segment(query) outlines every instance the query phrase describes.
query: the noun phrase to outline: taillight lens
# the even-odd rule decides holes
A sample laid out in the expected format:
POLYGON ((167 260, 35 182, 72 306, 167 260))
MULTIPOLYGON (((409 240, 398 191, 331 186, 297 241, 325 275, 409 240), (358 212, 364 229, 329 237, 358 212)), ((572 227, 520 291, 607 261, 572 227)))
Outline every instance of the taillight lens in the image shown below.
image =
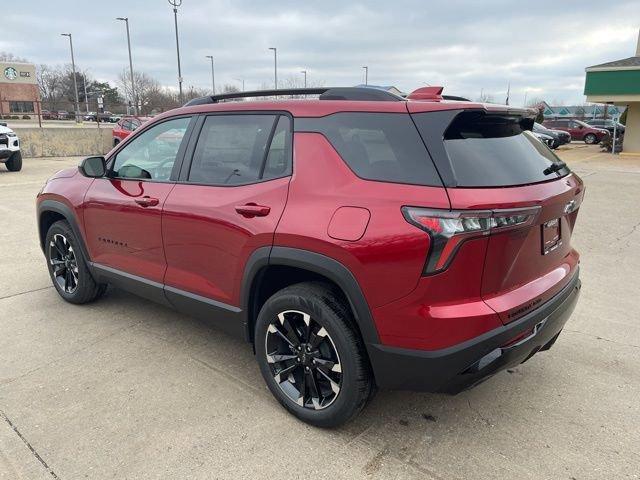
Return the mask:
POLYGON ((540 210, 540 207, 531 207, 520 209, 445 211, 406 206, 401 209, 406 220, 429 234, 431 238, 431 244, 430 249, 423 273, 426 275, 440 272, 446 268, 463 242, 469 239, 489 235, 493 232, 500 232, 511 229, 527 227, 533 224, 540 210))

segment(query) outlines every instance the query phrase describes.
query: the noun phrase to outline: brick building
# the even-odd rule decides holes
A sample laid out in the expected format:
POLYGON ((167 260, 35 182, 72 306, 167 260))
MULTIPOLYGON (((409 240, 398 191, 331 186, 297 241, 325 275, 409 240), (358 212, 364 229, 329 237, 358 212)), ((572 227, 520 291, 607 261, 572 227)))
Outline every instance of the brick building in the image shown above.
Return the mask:
POLYGON ((0 115, 20 115, 38 112, 40 96, 36 78, 35 64, 12 62, 0 62, 0 115))

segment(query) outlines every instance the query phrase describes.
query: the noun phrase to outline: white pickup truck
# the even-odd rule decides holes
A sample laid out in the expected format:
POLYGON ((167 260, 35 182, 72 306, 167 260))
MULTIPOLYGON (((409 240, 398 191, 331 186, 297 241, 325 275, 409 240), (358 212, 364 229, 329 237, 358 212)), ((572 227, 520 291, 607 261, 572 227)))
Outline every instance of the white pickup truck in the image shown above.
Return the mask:
POLYGON ((22 167, 22 158, 20 148, 20 141, 14 131, 7 127, 5 123, 0 123, 0 163, 5 163, 5 165, 9 171, 20 171, 22 167))

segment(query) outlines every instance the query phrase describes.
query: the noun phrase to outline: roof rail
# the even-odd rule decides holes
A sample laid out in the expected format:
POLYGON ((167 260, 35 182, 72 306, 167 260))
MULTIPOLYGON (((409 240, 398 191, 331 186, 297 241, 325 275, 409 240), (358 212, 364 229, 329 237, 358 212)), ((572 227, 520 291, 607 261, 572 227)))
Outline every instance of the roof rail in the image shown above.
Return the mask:
POLYGON ((354 87, 320 87, 316 88, 304 88, 282 89, 263 90, 227 93, 196 98, 189 101, 183 106, 188 106, 218 103, 226 100, 255 97, 281 96, 302 95, 319 95, 320 100, 374 101, 404 101, 405 99, 387 91, 370 88, 354 87))

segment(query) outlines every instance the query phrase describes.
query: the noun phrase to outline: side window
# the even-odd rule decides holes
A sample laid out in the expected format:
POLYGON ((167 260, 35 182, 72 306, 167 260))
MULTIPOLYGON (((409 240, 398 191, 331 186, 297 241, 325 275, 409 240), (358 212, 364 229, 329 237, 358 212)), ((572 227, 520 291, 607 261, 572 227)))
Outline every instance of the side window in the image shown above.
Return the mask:
POLYGON ((277 178, 291 174, 291 121, 289 117, 282 115, 279 119, 269 148, 269 152, 266 160, 262 179, 270 179, 277 178))
MULTIPOLYGON (((214 185, 236 185, 256 182, 262 178, 264 161, 269 141, 277 115, 243 114, 233 114, 231 115, 211 115, 206 118, 196 145, 188 178, 190 182, 214 185)), ((276 163, 275 152, 273 163, 276 163)))
POLYGON ((168 181, 181 143, 191 118, 184 117, 166 121, 154 126, 135 138, 118 153, 112 166, 112 176, 119 178, 152 179, 162 181, 168 181))

